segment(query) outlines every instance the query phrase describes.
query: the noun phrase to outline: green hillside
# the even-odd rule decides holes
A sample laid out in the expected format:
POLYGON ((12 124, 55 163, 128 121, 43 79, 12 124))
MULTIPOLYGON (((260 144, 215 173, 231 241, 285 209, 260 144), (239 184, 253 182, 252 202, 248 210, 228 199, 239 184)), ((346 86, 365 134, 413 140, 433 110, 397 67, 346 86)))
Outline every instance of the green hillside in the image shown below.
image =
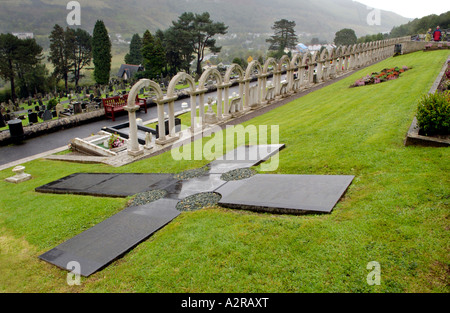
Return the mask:
MULTIPOLYGON (((106 1, 94 0, 79 0, 81 7, 81 27, 91 32, 97 19, 102 19, 111 32, 124 34, 143 33, 147 28, 154 32, 159 28, 164 29, 171 25, 171 21, 176 20, 180 14, 187 11, 196 12, 209 11, 213 19, 227 24, 231 33, 249 32, 256 33, 271 33, 271 27, 274 21, 283 18, 296 21, 298 33, 307 33, 324 38, 333 38, 335 32, 341 28, 348 27, 355 29, 358 35, 363 35, 389 31, 394 27, 405 23, 409 20, 391 12, 381 11, 381 25, 369 26, 367 22, 367 16, 370 12, 365 5, 349 0, 318 0, 314 1, 300 0, 145 0, 110 0, 106 1)), ((68 0, 8 0, 0 2, 0 32, 33 32, 37 35, 47 36, 54 24, 66 25, 66 17, 69 12, 66 8, 68 0)))

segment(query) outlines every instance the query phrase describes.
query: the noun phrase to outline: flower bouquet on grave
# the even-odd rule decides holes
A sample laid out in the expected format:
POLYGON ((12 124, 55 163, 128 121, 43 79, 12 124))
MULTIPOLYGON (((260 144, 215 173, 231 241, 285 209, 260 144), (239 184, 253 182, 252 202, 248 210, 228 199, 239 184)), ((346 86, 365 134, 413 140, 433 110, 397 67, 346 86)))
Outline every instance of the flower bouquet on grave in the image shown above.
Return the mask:
POLYGON ((109 149, 113 149, 118 148, 124 146, 124 140, 123 140, 116 134, 111 134, 111 135, 108 141, 108 147, 109 149))

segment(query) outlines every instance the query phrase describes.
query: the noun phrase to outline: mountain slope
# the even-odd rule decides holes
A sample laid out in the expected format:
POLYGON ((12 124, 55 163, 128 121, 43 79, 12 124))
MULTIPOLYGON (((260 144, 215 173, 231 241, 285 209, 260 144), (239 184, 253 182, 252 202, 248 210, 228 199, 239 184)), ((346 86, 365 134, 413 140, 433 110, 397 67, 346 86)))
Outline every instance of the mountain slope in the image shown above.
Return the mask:
MULTIPOLYGON (((229 32, 271 33, 271 27, 275 21, 284 18, 296 21, 298 33, 308 33, 325 38, 332 38, 335 32, 345 27, 354 29, 358 35, 370 34, 390 31, 393 27, 406 23, 408 19, 391 12, 381 11, 381 25, 369 26, 367 22, 367 16, 370 12, 365 5, 349 0, 244 0, 110 0, 106 1, 94 0, 77 0, 81 5, 81 27, 91 32, 97 19, 102 19, 111 32, 125 34, 142 33, 147 29, 154 31, 158 29, 165 29, 182 13, 187 11, 200 13, 206 11, 210 12, 213 20, 223 22, 229 26, 229 32)), ((69 0, 1 0, 0 5, 0 32, 33 32, 38 35, 48 35, 55 24, 66 25, 66 18, 69 11, 65 8, 69 0)))

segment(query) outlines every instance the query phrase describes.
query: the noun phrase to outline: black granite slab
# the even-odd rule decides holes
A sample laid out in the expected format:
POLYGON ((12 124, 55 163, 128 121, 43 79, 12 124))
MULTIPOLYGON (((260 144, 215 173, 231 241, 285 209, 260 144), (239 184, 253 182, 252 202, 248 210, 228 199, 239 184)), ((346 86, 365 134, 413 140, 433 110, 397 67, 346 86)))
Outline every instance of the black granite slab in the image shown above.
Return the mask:
POLYGON ((130 207, 113 216, 56 247, 40 256, 39 258, 63 269, 67 269, 68 263, 74 261, 80 263, 80 275, 86 277, 91 275, 124 254, 167 224, 181 213, 176 209, 177 200, 167 199, 161 199, 146 205, 135 207, 130 207))
POLYGON ((261 175, 259 174, 243 180, 237 181, 230 181, 214 191, 222 195, 219 205, 232 208, 238 208, 256 211, 293 214, 304 214, 305 212, 320 213, 330 213, 348 188, 355 176, 340 176, 290 175, 261 175))
POLYGON ((214 161, 209 164, 213 165, 219 163, 223 163, 223 161, 234 163, 236 160, 239 163, 251 163, 254 165, 258 165, 258 164, 267 160, 271 157, 276 154, 286 146, 283 144, 272 144, 268 145, 244 145, 237 148, 227 153, 221 157, 219 157, 214 161))
POLYGON ((68 176, 35 189, 37 192, 46 193, 69 194, 114 197, 125 197, 146 191, 161 189, 176 182, 172 174, 114 174, 92 173, 77 173, 68 176))

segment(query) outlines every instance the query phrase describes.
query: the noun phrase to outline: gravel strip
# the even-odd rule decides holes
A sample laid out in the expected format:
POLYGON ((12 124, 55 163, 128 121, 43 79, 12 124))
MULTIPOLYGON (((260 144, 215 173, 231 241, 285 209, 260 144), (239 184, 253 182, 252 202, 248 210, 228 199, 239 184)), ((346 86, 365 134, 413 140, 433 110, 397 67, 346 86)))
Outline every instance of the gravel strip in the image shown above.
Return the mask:
POLYGON ((221 179, 225 181, 236 181, 241 180, 252 177, 254 175, 258 173, 254 170, 249 168, 244 168, 240 169, 236 169, 222 174, 221 179))
POLYGON ((130 201, 128 206, 130 207, 144 205, 149 203, 160 199, 166 196, 167 195, 167 191, 163 190, 151 190, 153 191, 149 191, 141 193, 140 193, 134 196, 134 198, 130 201))
POLYGON ((188 170, 184 172, 177 174, 174 175, 174 179, 181 180, 188 180, 194 178, 195 178, 208 174, 209 170, 210 169, 206 166, 198 169, 194 169, 188 170))
POLYGON ((176 209, 183 212, 187 212, 196 211, 206 207, 215 206, 220 200, 222 195, 212 192, 206 193, 201 193, 190 196, 184 199, 177 204, 176 209))

